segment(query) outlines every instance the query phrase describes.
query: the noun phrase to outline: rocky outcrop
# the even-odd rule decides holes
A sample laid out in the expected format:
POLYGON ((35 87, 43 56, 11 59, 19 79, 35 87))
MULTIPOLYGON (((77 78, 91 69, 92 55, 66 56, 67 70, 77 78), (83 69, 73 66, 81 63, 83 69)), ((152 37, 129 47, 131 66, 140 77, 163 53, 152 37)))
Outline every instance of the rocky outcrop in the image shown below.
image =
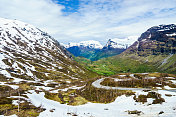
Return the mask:
POLYGON ((163 54, 175 54, 176 52, 176 25, 172 24, 168 25, 161 25, 152 27, 145 32, 141 34, 141 35, 136 42, 125 51, 125 53, 130 53, 134 54, 134 53, 139 55, 140 56, 156 55, 163 54))

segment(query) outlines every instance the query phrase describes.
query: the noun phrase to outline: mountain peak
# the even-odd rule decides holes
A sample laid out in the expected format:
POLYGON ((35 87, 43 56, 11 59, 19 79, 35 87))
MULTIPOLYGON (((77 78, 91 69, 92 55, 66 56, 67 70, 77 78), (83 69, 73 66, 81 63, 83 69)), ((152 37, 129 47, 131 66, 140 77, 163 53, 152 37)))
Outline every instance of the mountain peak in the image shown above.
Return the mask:
POLYGON ((149 28, 146 32, 142 33, 138 40, 125 52, 132 52, 132 53, 136 52, 141 56, 155 55, 162 54, 175 54, 176 52, 176 25, 174 24, 171 24, 167 25, 162 25, 156 26, 149 28))
POLYGON ((75 46, 81 47, 85 48, 84 47, 92 49, 101 49, 104 47, 99 43, 101 42, 93 40, 90 40, 86 41, 82 41, 78 43, 75 43, 71 42, 67 45, 64 47, 69 48, 75 46))
POLYGON ((129 36, 129 37, 122 39, 117 38, 109 39, 107 43, 104 48, 114 49, 118 49, 116 48, 121 49, 126 49, 130 46, 137 40, 138 36, 129 36))
POLYGON ((148 39, 155 40, 160 38, 164 38, 176 36, 176 25, 174 24, 170 24, 166 25, 162 24, 163 25, 155 26, 154 26, 148 29, 146 32, 142 33, 142 34, 139 39, 139 41, 143 40, 144 39, 148 39), (159 36, 161 37, 158 37, 159 36))

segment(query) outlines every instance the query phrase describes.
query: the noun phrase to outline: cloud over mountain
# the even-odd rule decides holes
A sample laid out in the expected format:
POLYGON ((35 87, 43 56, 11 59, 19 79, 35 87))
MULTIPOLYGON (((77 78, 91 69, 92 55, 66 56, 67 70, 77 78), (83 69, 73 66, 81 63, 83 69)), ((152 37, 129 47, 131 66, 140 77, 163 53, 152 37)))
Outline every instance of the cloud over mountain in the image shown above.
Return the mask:
POLYGON ((76 3, 66 5, 62 4, 60 0, 14 0, 0 0, 0 17, 8 18, 13 19, 17 19, 34 25, 48 32, 58 40, 65 43, 69 42, 73 40, 78 42, 84 40, 97 40, 101 42, 106 39, 111 38, 123 38, 128 36, 135 35, 139 36, 143 32, 150 27, 154 25, 175 23, 176 13, 176 0, 159 0, 155 1, 151 0, 94 0, 80 0, 76 3), (68 7, 73 8, 74 4, 77 5, 77 9, 68 11, 64 10, 68 7))

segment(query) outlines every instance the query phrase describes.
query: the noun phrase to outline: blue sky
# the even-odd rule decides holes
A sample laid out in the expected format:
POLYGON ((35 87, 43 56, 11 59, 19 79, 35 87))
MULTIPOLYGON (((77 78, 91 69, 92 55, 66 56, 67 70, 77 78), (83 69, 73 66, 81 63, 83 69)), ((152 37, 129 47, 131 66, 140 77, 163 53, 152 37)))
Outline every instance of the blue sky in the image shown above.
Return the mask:
POLYGON ((77 12, 79 8, 79 5, 80 1, 78 0, 52 0, 56 3, 62 5, 65 7, 62 11, 63 11, 65 15, 69 15, 70 13, 77 12))
POLYGON ((176 0, 0 0, 0 17, 20 20, 27 23, 34 25, 39 28, 47 32, 60 42, 64 43, 73 42, 77 42, 85 40, 95 40, 99 41, 103 44, 105 44, 109 38, 124 38, 130 36, 138 36, 149 28, 156 25, 165 24, 176 24, 176 0))

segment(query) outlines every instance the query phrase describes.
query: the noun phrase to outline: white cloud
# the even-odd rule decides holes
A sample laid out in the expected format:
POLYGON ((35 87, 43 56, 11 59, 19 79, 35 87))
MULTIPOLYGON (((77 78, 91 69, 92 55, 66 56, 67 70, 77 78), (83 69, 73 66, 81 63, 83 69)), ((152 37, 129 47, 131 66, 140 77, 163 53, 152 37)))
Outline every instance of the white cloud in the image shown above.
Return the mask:
POLYGON ((49 33, 53 36, 60 42, 64 42, 66 43, 72 41, 93 40, 91 39, 97 40, 105 44, 108 38, 113 38, 117 37, 118 38, 126 37, 132 35, 139 35, 152 26, 161 24, 165 24, 176 23, 175 18, 176 20, 176 0, 80 0, 80 5, 78 11, 70 14, 66 16, 63 11, 64 7, 55 3, 50 0, 0 0, 0 17, 8 18, 13 19, 17 19, 34 25, 49 33))

